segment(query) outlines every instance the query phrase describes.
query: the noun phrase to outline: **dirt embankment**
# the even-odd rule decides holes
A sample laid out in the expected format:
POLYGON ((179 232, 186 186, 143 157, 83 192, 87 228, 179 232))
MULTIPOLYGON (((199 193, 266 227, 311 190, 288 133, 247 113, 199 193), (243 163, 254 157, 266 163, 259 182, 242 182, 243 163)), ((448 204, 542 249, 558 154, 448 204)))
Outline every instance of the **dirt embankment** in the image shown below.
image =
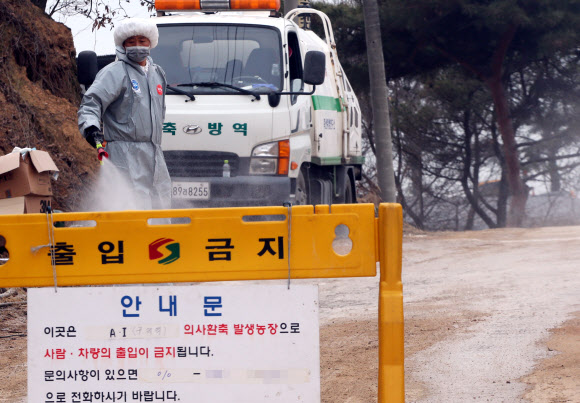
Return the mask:
POLYGON ((60 177, 54 184, 54 207, 73 211, 86 185, 91 183, 97 168, 90 148, 78 133, 76 113, 80 99, 80 89, 76 76, 75 50, 70 30, 65 26, 52 20, 28 0, 0 0, 0 155, 11 152, 14 147, 35 147, 49 152, 60 170, 60 177))

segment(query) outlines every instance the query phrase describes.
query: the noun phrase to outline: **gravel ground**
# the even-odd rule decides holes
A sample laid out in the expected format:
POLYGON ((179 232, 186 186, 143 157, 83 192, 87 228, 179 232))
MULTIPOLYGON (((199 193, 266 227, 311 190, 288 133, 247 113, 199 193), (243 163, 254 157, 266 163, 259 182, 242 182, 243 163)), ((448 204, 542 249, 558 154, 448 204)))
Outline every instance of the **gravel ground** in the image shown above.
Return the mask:
MULTIPOLYGON (((405 302, 407 306, 431 300, 443 312, 469 311, 480 312, 484 318, 457 332, 451 338, 422 351, 409 358, 407 366, 416 378, 425 383, 431 393, 420 402, 436 402, 493 401, 520 402, 527 386, 518 379, 531 372, 537 362, 553 354, 539 342, 549 337, 548 330, 558 327, 580 309, 580 227, 561 227, 530 230, 508 230, 450 234, 435 238, 419 239, 406 243, 404 268, 405 302)), ((423 310, 420 315, 429 314, 423 310)))
MULTIPOLYGON (((508 229, 473 232, 428 234, 405 237, 403 273, 406 338, 406 389, 408 402, 464 402, 469 401, 514 402, 527 401, 580 402, 580 358, 575 359, 573 375, 570 379, 568 400, 528 400, 523 397, 530 386, 522 377, 531 373, 541 360, 554 356, 558 353, 547 349, 545 342, 550 335, 549 330, 560 326, 580 310, 580 226, 532 229, 508 229)), ((364 330, 374 325, 376 316, 377 286, 378 278, 368 279, 330 280, 320 284, 322 326, 337 326, 343 318, 351 321, 350 326, 361 328, 359 337, 374 340, 372 331, 364 330)), ((577 335, 570 335, 574 353, 580 353, 580 341, 577 335)), ((350 401, 375 401, 375 392, 350 401)), ((554 393, 561 393, 562 386, 554 388, 554 393)), ((322 332, 332 339, 332 331, 322 332)), ((339 383, 327 389, 330 394, 339 383)), ((349 358, 346 354, 343 362, 348 363, 349 358)))

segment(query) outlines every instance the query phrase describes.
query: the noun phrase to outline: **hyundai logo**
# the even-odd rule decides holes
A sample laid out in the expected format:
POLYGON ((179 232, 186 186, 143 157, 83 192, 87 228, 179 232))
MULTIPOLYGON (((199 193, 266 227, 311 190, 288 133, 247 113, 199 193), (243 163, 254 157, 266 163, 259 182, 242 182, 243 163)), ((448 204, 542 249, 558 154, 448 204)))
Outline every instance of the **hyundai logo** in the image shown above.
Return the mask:
POLYGON ((202 132, 202 128, 198 125, 188 125, 183 127, 183 131, 187 134, 198 134, 202 132))

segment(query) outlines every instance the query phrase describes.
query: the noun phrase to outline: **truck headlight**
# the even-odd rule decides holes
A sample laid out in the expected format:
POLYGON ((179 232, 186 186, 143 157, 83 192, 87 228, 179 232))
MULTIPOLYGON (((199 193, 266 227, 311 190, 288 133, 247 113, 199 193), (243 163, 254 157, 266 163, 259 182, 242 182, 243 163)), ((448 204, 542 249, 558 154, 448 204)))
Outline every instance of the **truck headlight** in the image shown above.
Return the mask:
POLYGON ((272 175, 276 174, 277 170, 277 159, 273 158, 252 158, 250 164, 250 175, 272 175))
POLYGON ((284 141, 273 142, 260 145, 253 149, 250 164, 250 174, 257 175, 288 175, 288 164, 290 151, 289 144, 289 140, 282 140, 284 141))

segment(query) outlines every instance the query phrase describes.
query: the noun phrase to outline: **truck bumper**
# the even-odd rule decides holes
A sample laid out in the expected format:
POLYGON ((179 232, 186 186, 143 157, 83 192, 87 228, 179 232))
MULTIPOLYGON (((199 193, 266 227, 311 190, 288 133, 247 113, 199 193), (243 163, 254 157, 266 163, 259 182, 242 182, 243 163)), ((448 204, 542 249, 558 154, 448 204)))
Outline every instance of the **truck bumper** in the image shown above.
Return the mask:
POLYGON ((284 202, 291 201, 291 186, 292 180, 287 177, 272 177, 266 176, 262 177, 252 176, 238 176, 226 178, 222 177, 180 178, 171 178, 177 182, 187 182, 191 181, 200 182, 208 182, 210 187, 210 198, 207 200, 195 200, 172 197, 172 209, 215 207, 272 206, 281 206, 284 202))

